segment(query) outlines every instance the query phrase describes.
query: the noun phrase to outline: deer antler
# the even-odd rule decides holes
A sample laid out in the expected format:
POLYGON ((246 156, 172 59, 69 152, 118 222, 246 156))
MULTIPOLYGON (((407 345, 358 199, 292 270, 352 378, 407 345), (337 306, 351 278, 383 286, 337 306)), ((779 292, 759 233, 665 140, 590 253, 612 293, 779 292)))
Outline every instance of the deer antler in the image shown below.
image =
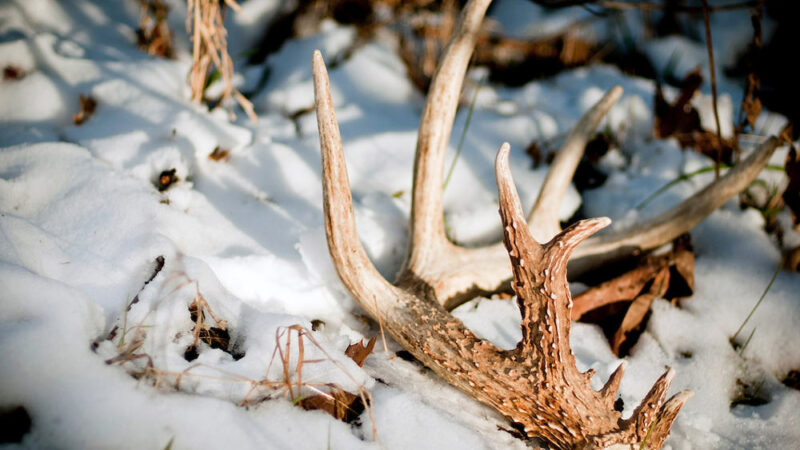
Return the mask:
MULTIPOLYGON (((328 90, 328 78, 324 75, 316 79, 317 108, 327 113, 318 115, 322 150, 324 214, 330 253, 339 276, 362 308, 381 322, 392 336, 418 359, 451 384, 492 407, 523 427, 528 436, 545 438, 559 448, 642 443, 647 437, 647 445, 657 449, 666 437, 678 412, 691 393, 682 391, 664 404, 666 392, 673 375, 671 370, 661 377, 629 419, 623 419, 613 406, 625 366, 624 361, 599 393, 589 387, 593 371, 579 373, 569 343, 571 298, 566 277, 566 265, 570 254, 581 241, 610 222, 607 218, 584 220, 566 229, 544 245, 538 244, 528 229, 508 167, 509 144, 504 144, 497 156, 496 170, 504 237, 513 268, 514 284, 522 316, 522 340, 514 350, 504 351, 477 337, 439 304, 431 300, 419 284, 396 286, 385 280, 369 260, 358 238, 349 185, 339 133, 328 90)), ((320 52, 314 52, 314 66, 324 65, 320 52)))
POLYGON ((506 249, 500 243, 480 248, 463 248, 450 243, 444 232, 442 208, 442 180, 445 154, 464 74, 489 0, 470 0, 462 13, 454 35, 433 78, 420 126, 414 168, 409 247, 406 261, 394 285, 381 277, 363 250, 356 231, 342 145, 330 95, 329 79, 320 52, 314 52, 313 66, 316 106, 322 152, 326 232, 331 256, 340 278, 362 307, 383 325, 401 345, 449 382, 525 426, 528 435, 545 437, 560 446, 641 442, 646 437, 648 446, 659 447, 679 410, 690 394, 685 391, 661 406, 673 372, 661 377, 631 418, 623 421, 611 408, 625 366, 618 368, 600 393, 589 388, 590 375, 577 372, 568 342, 571 299, 567 286, 566 267, 569 255, 575 250, 570 271, 585 270, 601 262, 656 248, 691 229, 734 194, 748 186, 766 164, 778 143, 772 137, 727 174, 682 203, 655 218, 628 229, 619 230, 585 239, 609 223, 608 219, 589 219, 560 232, 557 212, 590 135, 623 92, 619 87, 612 88, 575 126, 555 160, 526 222, 507 168, 508 145, 501 148, 496 164, 506 249), (514 351, 505 352, 478 338, 445 311, 476 295, 500 289, 512 277, 523 317, 523 339, 514 351))

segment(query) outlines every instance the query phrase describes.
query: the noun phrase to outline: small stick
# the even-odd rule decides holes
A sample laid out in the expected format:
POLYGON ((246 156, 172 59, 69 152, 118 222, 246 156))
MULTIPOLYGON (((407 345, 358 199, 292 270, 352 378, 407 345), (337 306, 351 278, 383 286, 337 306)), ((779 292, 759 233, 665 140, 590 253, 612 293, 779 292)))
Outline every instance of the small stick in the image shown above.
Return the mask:
POLYGON ((713 110, 715 121, 718 140, 715 169, 715 179, 718 179, 720 175, 720 168, 722 148, 722 140, 721 129, 718 111, 717 98, 717 89, 715 68, 712 41, 708 0, 702 0, 703 10, 703 14, 705 25, 706 37, 709 60, 711 79, 713 110))

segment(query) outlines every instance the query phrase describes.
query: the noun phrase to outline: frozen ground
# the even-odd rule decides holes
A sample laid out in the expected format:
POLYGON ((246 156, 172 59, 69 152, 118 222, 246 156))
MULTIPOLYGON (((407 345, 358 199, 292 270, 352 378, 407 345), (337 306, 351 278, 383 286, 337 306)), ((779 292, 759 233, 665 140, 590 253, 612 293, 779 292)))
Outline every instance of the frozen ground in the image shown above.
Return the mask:
MULTIPOLYGON (((190 64, 180 1, 170 16, 180 59, 172 61, 153 58, 135 49, 137 2, 19 0, 0 3, 0 65, 22 68, 24 78, 0 81, 0 367, 0 409, 22 405, 33 419, 30 431, 15 448, 292 448, 304 449, 413 448, 523 448, 524 444, 496 427, 508 423, 417 365, 394 356, 399 347, 389 339, 387 354, 381 341, 362 369, 342 354, 349 343, 378 333, 343 290, 328 259, 322 220, 318 146, 310 76, 310 51, 319 47, 332 60, 353 42, 355 30, 329 23, 314 37, 289 42, 263 66, 242 67, 244 88, 254 88, 264 69, 271 70, 267 82, 253 98, 260 120, 256 124, 191 105, 185 80, 190 64), (303 381, 336 383, 353 393, 363 386, 373 396, 372 413, 362 413, 361 426, 350 426, 319 411, 304 411, 280 395, 270 401, 254 402, 270 392, 250 389, 254 381, 283 379, 279 362, 272 363, 277 333, 284 344, 288 325, 311 326, 325 322, 313 335, 321 348, 306 344, 306 358, 325 360, 303 366, 303 381), (198 291, 227 325, 238 357, 202 344, 197 359, 188 363, 183 353, 194 337, 188 309, 198 291), (127 372, 145 369, 147 358, 106 365, 136 337, 143 339, 135 354, 148 355, 159 375, 136 379, 127 372), (80 127, 72 124, 80 94, 89 94, 98 101, 95 115, 80 127), (153 186, 161 171, 175 168, 179 181, 163 193, 153 186), (207 157, 216 146, 230 150, 230 161, 216 162, 207 157), (160 255, 165 265, 148 284, 160 255)), ((678 371, 671 392, 687 388, 696 392, 679 416, 667 445, 674 449, 795 448, 800 440, 800 394, 777 381, 800 366, 797 326, 800 322, 800 275, 783 270, 743 333, 756 332, 742 355, 728 343, 779 265, 780 251, 764 230, 761 215, 731 201, 692 231, 696 257, 696 293, 676 306, 656 300, 647 329, 632 351, 621 391, 628 413, 667 365, 678 371), (743 382, 768 402, 761 406, 730 406, 743 382)), ((703 186, 710 178, 697 177, 659 196, 645 212, 630 212, 632 207, 675 176, 710 164, 704 157, 681 151, 673 141, 651 141, 653 82, 626 76, 610 66, 593 66, 515 88, 482 86, 463 152, 445 194, 445 212, 454 237, 463 242, 485 242, 499 234, 491 160, 503 140, 512 143, 512 167, 524 202, 531 204, 547 168, 533 169, 522 149, 535 138, 556 143, 603 91, 619 83, 626 91, 604 126, 621 138, 623 146, 602 161, 612 174, 602 188, 580 195, 572 188, 562 211, 566 219, 581 205, 587 215, 607 215, 621 223, 663 210, 703 186)), ((405 245, 415 133, 423 100, 408 81, 398 55, 385 43, 371 43, 359 48, 330 72, 362 238, 379 269, 389 276, 398 269, 405 245)), ((517 308, 511 301, 476 299, 455 312, 470 328, 501 346, 512 348, 519 336, 517 308)), ((576 323, 571 340, 581 368, 595 367, 598 388, 618 363, 598 327, 576 323)), ((493 10, 496 18, 518 36, 575 20, 573 10, 547 16, 530 3, 506 1, 493 10)), ((247 50, 280 2, 243 1, 244 15, 232 17, 231 54, 247 50)), ((649 43, 647 54, 661 66, 677 48, 684 55, 677 73, 706 63, 702 45, 686 40, 649 43)), ((747 15, 714 15, 716 34, 731 37, 718 50, 720 65, 735 54, 737 31, 749 27, 747 15)), ((729 120, 742 89, 731 80, 721 80, 723 120, 729 120)), ((765 113, 758 128, 765 134, 780 130, 784 118, 765 113)), ((461 134, 467 112, 458 113, 453 136, 461 134)), ((707 117, 711 100, 706 96, 696 102, 707 117)), ((787 149, 779 149, 771 163, 781 165, 787 149)), ((787 233, 787 245, 800 245, 800 237, 787 233)), ((771 183, 785 182, 778 175, 763 175, 771 183)), ((470 79, 483 78, 478 68, 470 79)))

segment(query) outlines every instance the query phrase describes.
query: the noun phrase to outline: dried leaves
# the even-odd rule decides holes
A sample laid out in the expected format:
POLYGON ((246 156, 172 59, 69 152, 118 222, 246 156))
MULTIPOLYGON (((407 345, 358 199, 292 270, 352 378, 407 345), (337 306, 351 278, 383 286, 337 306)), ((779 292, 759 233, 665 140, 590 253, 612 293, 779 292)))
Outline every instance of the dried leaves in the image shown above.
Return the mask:
POLYGON ((329 393, 318 394, 306 397, 299 400, 297 404, 307 410, 320 410, 325 412, 337 419, 348 423, 352 423, 357 420, 366 407, 360 396, 345 391, 335 386, 331 386, 329 393))
POLYGON ((95 111, 97 106, 97 102, 93 97, 80 94, 79 97, 80 108, 79 112, 73 115, 73 121, 76 126, 79 126, 91 118, 95 111))
POLYGON ((161 192, 166 190, 173 184, 179 180, 176 174, 176 169, 172 168, 161 172, 155 184, 156 188, 161 192))
POLYGON ((703 79, 699 69, 695 70, 686 75, 681 84, 681 91, 679 96, 671 105, 665 98, 660 84, 657 83, 654 103, 655 109, 654 132, 656 138, 673 137, 677 139, 682 148, 691 148, 716 160, 718 154, 722 156, 720 161, 728 164, 732 162, 733 155, 736 144, 734 139, 720 138, 716 132, 709 131, 702 128, 699 113, 691 104, 691 99, 702 84, 703 79))
POLYGON ((167 22, 167 16, 170 8, 161 0, 139 0, 141 7, 139 25, 136 30, 137 40, 137 46, 151 55, 167 58, 174 58, 174 53, 172 43, 172 35, 167 22))
POLYGON ((349 345, 345 352, 346 355, 355 361, 358 366, 362 367, 366 358, 373 350, 376 342, 377 336, 370 338, 366 346, 361 341, 349 345))
POLYGON ((19 80, 25 76, 25 71, 21 68, 17 66, 13 65, 6 65, 3 70, 3 80, 19 80))
POLYGON ((572 315, 574 321, 585 317, 588 321, 601 323, 608 334, 612 349, 617 356, 623 354, 634 344, 630 340, 644 326, 652 302, 657 298, 674 298, 691 295, 694 283, 694 256, 687 240, 678 240, 669 254, 648 258, 639 266, 619 276, 594 287, 575 297, 572 315))
MULTIPOLYGON (((307 410, 321 410, 326 412, 337 419, 349 423, 353 423, 361 414, 365 408, 364 400, 360 395, 356 395, 346 391, 332 384, 329 392, 302 398, 297 404, 307 410)), ((345 354, 352 359, 357 365, 361 367, 367 357, 372 351, 375 345, 377 336, 370 339, 366 345, 361 341, 349 345, 345 351, 345 354)))
POLYGON ((214 161, 221 162, 227 162, 230 158, 230 151, 226 149, 221 148, 220 146, 216 146, 213 150, 208 156, 208 158, 214 161))
POLYGON ((189 305, 188 309, 190 314, 191 321, 195 323, 193 331, 194 339, 192 344, 188 347, 184 353, 184 358, 188 361, 192 361, 199 356, 197 348, 200 341, 204 342, 212 348, 221 349, 226 352, 231 353, 234 359, 238 359, 242 356, 233 355, 229 350, 230 342, 230 336, 227 330, 227 322, 216 317, 204 297, 198 291, 193 302, 189 305), (218 326, 209 327, 205 325, 205 312, 208 312, 218 326))

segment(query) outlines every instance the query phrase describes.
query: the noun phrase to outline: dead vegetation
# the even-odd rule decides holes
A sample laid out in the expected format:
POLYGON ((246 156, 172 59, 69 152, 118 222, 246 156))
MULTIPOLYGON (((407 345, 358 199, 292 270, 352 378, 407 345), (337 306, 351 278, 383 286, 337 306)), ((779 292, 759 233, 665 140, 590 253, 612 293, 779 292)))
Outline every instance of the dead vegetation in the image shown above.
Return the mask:
POLYGON ((230 106, 229 112, 233 118, 232 101, 236 101, 253 121, 257 120, 252 104, 248 99, 243 96, 233 84, 234 67, 232 59, 227 50, 227 32, 224 25, 224 18, 227 6, 236 11, 240 10, 238 4, 233 0, 188 0, 188 5, 186 27, 191 37, 193 48, 192 54, 193 58, 192 70, 189 76, 192 100, 198 103, 204 100, 205 91, 215 70, 221 80, 223 87, 220 103, 230 106))
POLYGON ((170 8, 161 0, 139 0, 141 6, 139 24, 136 30, 137 44, 140 49, 151 55, 170 59, 174 57, 174 52, 172 42, 172 34, 167 22, 167 16, 170 8))
MULTIPOLYGON (((129 310, 139 302, 139 294, 127 305, 118 325, 113 328, 106 337, 93 343, 92 347, 96 352, 104 341, 113 343, 116 351, 114 356, 106 360, 106 364, 121 366, 134 378, 150 383, 154 388, 181 390, 187 388, 187 380, 197 383, 208 378, 249 387, 239 402, 240 406, 252 405, 263 401, 282 397, 307 410, 321 410, 342 421, 357 425, 363 412, 368 409, 371 418, 371 394, 361 386, 354 394, 334 383, 319 382, 302 376, 304 367, 325 362, 346 375, 355 386, 359 384, 343 364, 327 352, 314 337, 311 331, 299 325, 277 328, 275 334, 275 346, 271 359, 267 361, 263 379, 256 380, 200 363, 195 363, 180 372, 159 369, 153 357, 144 350, 149 331, 153 327, 147 323, 151 313, 165 302, 179 301, 183 287, 194 285, 194 294, 187 312, 193 326, 184 332, 192 334, 192 340, 182 356, 188 362, 196 361, 201 353, 214 349, 222 350, 236 360, 245 356, 232 340, 228 323, 216 314, 200 290, 199 283, 182 273, 167 276, 165 282, 177 282, 162 299, 156 302, 139 323, 129 324, 127 319, 129 310), (306 349, 309 344, 323 357, 309 360, 306 349), (279 365, 281 375, 277 380, 269 377, 274 364, 279 365), (208 369, 198 374, 200 368, 208 369)), ((361 367, 374 347, 376 339, 372 338, 365 346, 360 342, 350 345, 344 353, 361 367)), ((156 260, 153 274, 144 284, 142 290, 159 274, 164 265, 163 256, 156 260)), ((373 419, 372 433, 376 436, 373 419)))
POLYGON ((73 115, 73 123, 77 126, 81 125, 90 119, 94 114, 97 107, 97 102, 92 96, 80 94, 79 97, 79 112, 73 115))

